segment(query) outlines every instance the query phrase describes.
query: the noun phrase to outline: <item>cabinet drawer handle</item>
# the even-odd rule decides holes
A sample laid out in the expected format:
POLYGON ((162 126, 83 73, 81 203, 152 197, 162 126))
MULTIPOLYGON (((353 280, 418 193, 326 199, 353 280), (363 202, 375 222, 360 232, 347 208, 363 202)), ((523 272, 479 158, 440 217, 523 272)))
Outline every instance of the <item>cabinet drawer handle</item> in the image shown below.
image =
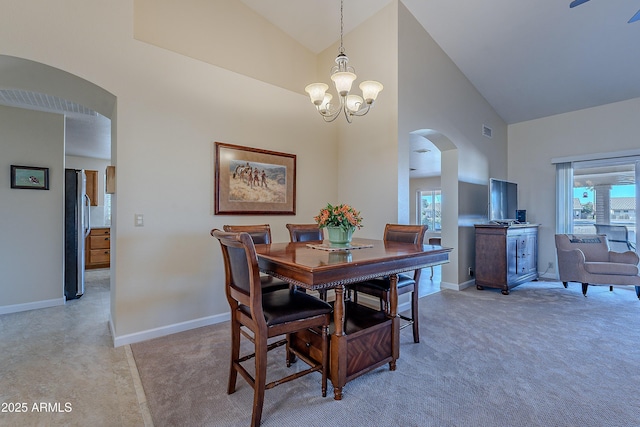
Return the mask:
POLYGON ((105 237, 104 239, 105 241, 109 241, 110 238, 109 237, 105 237))
POLYGON ((109 251, 106 251, 103 253, 108 255, 109 253, 109 251))

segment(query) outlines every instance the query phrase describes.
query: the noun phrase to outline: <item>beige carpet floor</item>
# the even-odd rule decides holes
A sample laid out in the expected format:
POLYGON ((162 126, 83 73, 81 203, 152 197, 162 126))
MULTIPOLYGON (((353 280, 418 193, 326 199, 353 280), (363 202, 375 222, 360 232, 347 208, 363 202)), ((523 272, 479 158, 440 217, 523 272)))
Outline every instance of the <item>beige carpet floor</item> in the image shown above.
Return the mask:
MULTIPOLYGON (((362 376, 346 385, 342 402, 320 397, 320 375, 311 375, 266 391, 262 425, 284 427, 341 425, 354 426, 640 426, 640 405, 637 395, 640 385, 640 304, 632 288, 616 288, 610 293, 606 287, 591 287, 587 298, 582 296, 579 284, 571 284, 568 290, 555 282, 531 282, 515 288, 507 297, 494 290, 444 291, 420 298, 421 344, 412 343, 410 328, 402 330, 400 358, 397 371, 391 373, 386 366, 362 376)), ((251 417, 252 389, 239 377, 236 394, 226 395, 229 351, 228 323, 223 323, 131 345, 154 423, 158 426, 247 426, 251 417)), ((283 353, 274 351, 269 360, 270 377, 284 373, 283 353)))

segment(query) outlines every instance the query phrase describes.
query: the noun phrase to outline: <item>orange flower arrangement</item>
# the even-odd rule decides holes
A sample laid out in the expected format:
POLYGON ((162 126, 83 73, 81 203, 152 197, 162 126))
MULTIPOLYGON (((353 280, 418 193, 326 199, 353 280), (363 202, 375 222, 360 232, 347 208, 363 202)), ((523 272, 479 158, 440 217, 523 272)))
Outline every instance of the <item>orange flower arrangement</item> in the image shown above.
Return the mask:
POLYGON ((362 218, 359 211, 357 211, 349 205, 343 204, 333 206, 327 203, 327 207, 320 210, 320 212, 314 219, 320 228, 331 226, 339 227, 345 230, 355 230, 355 228, 361 229, 362 225, 362 218))

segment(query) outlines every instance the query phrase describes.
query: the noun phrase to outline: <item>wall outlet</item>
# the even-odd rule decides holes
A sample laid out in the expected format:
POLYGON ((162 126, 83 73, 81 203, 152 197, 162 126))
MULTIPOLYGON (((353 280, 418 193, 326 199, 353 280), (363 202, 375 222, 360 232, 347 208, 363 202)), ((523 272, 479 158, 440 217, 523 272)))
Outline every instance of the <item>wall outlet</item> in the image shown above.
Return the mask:
POLYGON ((471 278, 472 277, 474 276, 474 272, 472 267, 469 267, 468 270, 468 274, 471 278))

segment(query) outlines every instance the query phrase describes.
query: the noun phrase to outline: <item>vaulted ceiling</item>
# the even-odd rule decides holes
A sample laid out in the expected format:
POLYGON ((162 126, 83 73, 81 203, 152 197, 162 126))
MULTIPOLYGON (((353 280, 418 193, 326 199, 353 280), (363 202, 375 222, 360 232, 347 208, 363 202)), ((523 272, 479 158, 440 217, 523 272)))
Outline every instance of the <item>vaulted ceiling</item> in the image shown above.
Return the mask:
MULTIPOLYGON (((503 0, 400 0, 505 121, 510 124, 629 99, 640 97, 640 57, 637 46, 640 41, 640 22, 627 23, 640 8, 640 0, 592 0, 573 8, 569 7, 571 0, 545 0, 525 1, 503 0)), ((320 52, 338 40, 340 29, 340 0, 241 0, 247 5, 314 52, 320 52)), ((345 34, 389 4, 393 0, 344 0, 345 34)))

